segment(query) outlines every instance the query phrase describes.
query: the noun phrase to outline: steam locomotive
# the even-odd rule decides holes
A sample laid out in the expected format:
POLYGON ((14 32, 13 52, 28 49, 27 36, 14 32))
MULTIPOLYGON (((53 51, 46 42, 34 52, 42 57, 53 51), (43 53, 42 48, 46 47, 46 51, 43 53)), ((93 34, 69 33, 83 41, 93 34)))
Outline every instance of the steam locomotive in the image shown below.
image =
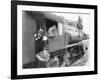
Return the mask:
MULTIPOLYGON (((40 61, 42 60, 42 62, 39 63, 42 63, 43 62, 43 59, 45 63, 44 63, 46 67, 56 67, 69 66, 75 62, 79 59, 85 54, 86 50, 88 50, 88 46, 84 46, 84 43, 87 42, 88 38, 89 40, 89 36, 82 31, 83 25, 81 25, 81 21, 80 16, 78 22, 80 23, 77 23, 77 29, 70 29, 65 27, 69 25, 68 23, 68 25, 65 25, 64 32, 64 34, 62 36, 58 35, 58 32, 55 25, 54 25, 48 29, 47 34, 48 35, 43 36, 42 35, 41 43, 44 44, 44 46, 42 44, 42 47, 41 49, 41 47, 39 44, 37 45, 39 45, 38 49, 39 50, 42 49, 43 48, 43 51, 41 50, 42 52, 42 53, 40 52, 38 56, 37 54, 37 56, 40 61), (43 39, 45 38, 43 37, 48 37, 44 40, 42 40, 43 39), (46 60, 45 62, 46 58, 48 58, 47 61, 46 60), (44 48, 45 47, 47 48, 44 49, 44 48), (46 53, 44 52, 45 50, 46 52, 46 53), (49 56, 47 55, 50 54, 49 56), (39 56, 40 54, 40 58, 39 56), (39 48, 40 47, 40 49, 39 48)), ((74 25, 72 24, 70 24, 70 25, 74 25)), ((39 43, 39 41, 37 42, 39 43)))

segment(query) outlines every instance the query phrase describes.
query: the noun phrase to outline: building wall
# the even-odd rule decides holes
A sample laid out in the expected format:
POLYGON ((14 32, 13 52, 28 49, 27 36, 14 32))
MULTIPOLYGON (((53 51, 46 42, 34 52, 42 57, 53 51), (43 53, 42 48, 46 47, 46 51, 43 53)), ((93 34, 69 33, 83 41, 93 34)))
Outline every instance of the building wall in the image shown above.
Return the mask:
POLYGON ((34 60, 35 48, 35 44, 33 36, 34 31, 35 33, 36 27, 36 23, 34 19, 28 14, 24 11, 22 13, 22 31, 23 29, 22 34, 22 63, 25 64, 34 60))

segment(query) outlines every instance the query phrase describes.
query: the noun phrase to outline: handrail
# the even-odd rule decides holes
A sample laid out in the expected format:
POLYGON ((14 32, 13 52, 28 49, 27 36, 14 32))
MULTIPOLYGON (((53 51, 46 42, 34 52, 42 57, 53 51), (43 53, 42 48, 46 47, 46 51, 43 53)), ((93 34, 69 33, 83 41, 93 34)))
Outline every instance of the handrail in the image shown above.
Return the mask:
MULTIPOLYGON (((67 48, 78 45, 83 44, 85 42, 89 41, 89 39, 85 40, 82 41, 77 43, 71 44, 68 45, 63 48, 62 49, 51 52, 50 53, 54 55, 54 54, 52 53, 56 53, 55 55, 57 56, 56 54, 58 53, 60 53, 64 51, 62 51, 60 52, 60 50, 64 50, 67 48), (58 52, 58 51, 59 51, 59 52, 58 52)), ((58 57, 59 55, 63 55, 63 54, 59 54, 58 57)))
POLYGON ((65 48, 68 48, 74 46, 79 45, 89 40, 83 40, 80 42, 76 43, 65 46, 65 48))

